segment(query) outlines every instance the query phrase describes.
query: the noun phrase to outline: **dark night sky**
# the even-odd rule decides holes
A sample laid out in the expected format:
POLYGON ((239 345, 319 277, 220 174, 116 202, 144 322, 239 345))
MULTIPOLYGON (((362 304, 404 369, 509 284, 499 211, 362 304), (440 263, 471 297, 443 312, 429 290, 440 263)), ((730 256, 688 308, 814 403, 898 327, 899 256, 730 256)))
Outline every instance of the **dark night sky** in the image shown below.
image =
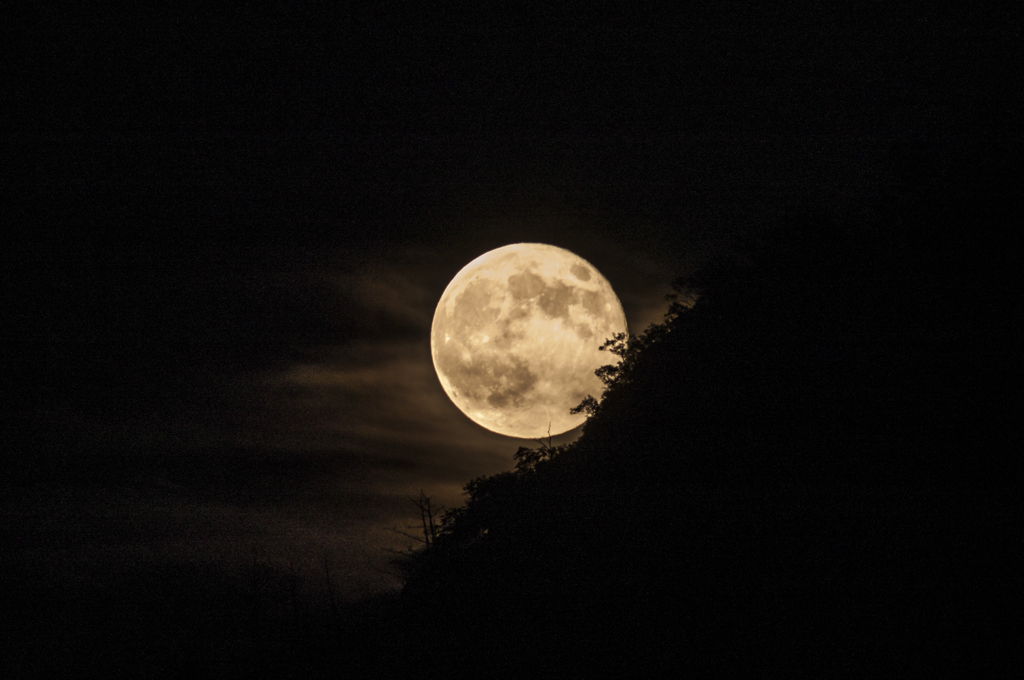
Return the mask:
POLYGON ((618 16, 587 17, 550 10, 478 14, 429 7, 414 15, 386 4, 372 11, 330 13, 323 5, 195 14, 145 9, 128 14, 41 9, 29 23, 4 22, 5 44, 32 45, 4 56, 5 108, 15 113, 2 147, 11 191, 5 213, 3 360, 9 481, 1 504, 5 570, 28 583, 82 580, 167 562, 210 563, 229 570, 254 559, 313 566, 326 555, 336 563, 350 595, 390 585, 383 548, 407 544, 385 528, 403 525, 414 509, 405 496, 424 491, 451 507, 468 479, 509 469, 520 442, 485 431, 463 417, 442 392, 430 362, 428 332, 435 304, 451 276, 479 253, 511 242, 542 241, 570 249, 592 262, 616 287, 634 333, 660 317, 669 283, 737 240, 766 231, 793 207, 866 216, 897 179, 907 149, 942 158, 1004 143, 1023 60, 1013 23, 891 3, 821 3, 812 11, 711 9, 656 16, 624 8, 618 16))

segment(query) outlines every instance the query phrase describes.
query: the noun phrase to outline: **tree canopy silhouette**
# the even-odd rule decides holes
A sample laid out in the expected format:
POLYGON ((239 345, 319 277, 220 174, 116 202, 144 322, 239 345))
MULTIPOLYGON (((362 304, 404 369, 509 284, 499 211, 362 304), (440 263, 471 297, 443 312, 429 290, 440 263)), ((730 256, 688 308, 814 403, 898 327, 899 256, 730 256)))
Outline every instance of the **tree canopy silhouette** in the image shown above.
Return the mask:
MULTIPOLYGON (((978 428, 998 405, 984 392, 984 377, 996 373, 980 339, 1001 337, 1001 326, 976 310, 992 279, 977 269, 980 248, 963 249, 964 219, 1003 219, 952 177, 916 179, 927 184, 883 203, 867 225, 807 211, 787 215, 773 234, 675 283, 665 319, 635 336, 610 338, 603 346, 615 360, 597 372, 606 386, 600 401, 592 395, 575 408, 589 417, 576 443, 518 449, 513 470, 469 482, 464 506, 448 512, 431 547, 419 555, 402 596, 409 620, 431 620, 412 635, 415 651, 444 649, 451 667, 535 669, 545 664, 600 668, 721 670, 723 664, 754 668, 775 659, 812 665, 825 654, 852 666, 912 659, 954 635, 953 618, 978 615, 966 601, 967 556, 980 561, 991 552, 974 522, 975 500, 997 498, 1006 484, 978 428), (923 241, 917 224, 927 221, 959 237, 923 241)), ((1006 571, 993 570, 989 587, 1010 583, 1006 571)))

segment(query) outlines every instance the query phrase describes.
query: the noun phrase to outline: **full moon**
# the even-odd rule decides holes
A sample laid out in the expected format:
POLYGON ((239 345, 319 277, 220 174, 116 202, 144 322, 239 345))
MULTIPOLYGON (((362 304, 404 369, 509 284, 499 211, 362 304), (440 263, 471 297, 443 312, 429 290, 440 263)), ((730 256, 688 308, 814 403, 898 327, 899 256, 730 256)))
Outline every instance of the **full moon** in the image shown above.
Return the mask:
POLYGON ((445 392, 462 412, 479 425, 498 433, 519 438, 538 438, 566 432, 583 423, 586 416, 569 412, 589 394, 599 398, 604 386, 594 372, 612 358, 598 347, 611 336, 628 331, 622 307, 609 282, 587 261, 565 249, 545 244, 519 243, 488 251, 465 266, 449 283, 436 308, 431 329, 431 351, 436 372, 445 392))

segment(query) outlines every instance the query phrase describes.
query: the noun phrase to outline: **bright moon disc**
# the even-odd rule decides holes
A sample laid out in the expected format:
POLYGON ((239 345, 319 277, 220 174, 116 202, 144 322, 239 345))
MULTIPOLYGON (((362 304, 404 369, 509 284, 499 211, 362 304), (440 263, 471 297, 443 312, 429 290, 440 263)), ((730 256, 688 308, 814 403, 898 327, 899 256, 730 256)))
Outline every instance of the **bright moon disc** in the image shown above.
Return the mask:
POLYGON ((505 246, 486 253, 466 265, 448 285, 437 306, 431 327, 431 356, 441 384, 452 401, 473 421, 494 432, 518 438, 538 438, 570 431, 586 420, 583 414, 571 415, 570 410, 590 394, 599 398, 604 387, 594 371, 614 358, 597 348, 607 339, 628 331, 624 311, 610 284, 591 264, 568 250, 545 244, 522 243, 505 246))

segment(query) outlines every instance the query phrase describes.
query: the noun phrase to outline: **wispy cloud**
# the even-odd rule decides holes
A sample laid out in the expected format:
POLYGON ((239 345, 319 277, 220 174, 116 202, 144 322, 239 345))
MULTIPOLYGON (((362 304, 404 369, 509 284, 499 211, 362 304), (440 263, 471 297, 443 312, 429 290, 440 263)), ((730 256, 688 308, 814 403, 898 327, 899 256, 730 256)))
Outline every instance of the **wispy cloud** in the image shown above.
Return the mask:
POLYGON ((265 385, 272 407, 277 411, 275 428, 284 443, 305 447, 339 446, 348 449, 379 453, 383 456, 401 458, 426 471, 432 468, 452 468, 452 474, 463 474, 479 465, 481 473, 492 470, 499 459, 508 462, 520 441, 489 432, 469 421, 450 401, 437 380, 427 342, 396 342, 387 343, 360 342, 323 350, 320 360, 298 363, 266 379, 265 385))
MULTIPOLYGON (((356 594, 395 583, 379 569, 387 567, 387 550, 407 548, 410 541, 395 532, 418 519, 412 498, 422 490, 442 507, 461 505, 463 486, 473 478, 511 469, 516 448, 536 443, 502 436, 475 425, 451 403, 437 379, 430 354, 429 332, 435 306, 448 281, 471 256, 461 253, 440 255, 424 245, 414 249, 330 265, 322 263, 283 281, 279 296, 296 298, 294 326, 271 314, 270 328, 254 327, 254 342, 264 336, 276 339, 266 347, 282 353, 256 368, 203 376, 191 368, 183 378, 201 380, 204 398, 152 419, 95 421, 97 451, 122 451, 123 461, 82 460, 83 469, 97 469, 87 480, 69 473, 52 499, 25 497, 8 505, 20 508, 19 534, 38 536, 57 525, 59 535, 44 540, 50 545, 66 545, 66 578, 79 569, 102 571, 140 564, 172 561, 212 563, 233 571, 259 560, 322 575, 322 559, 333 560, 346 592, 356 594)), ((639 318, 652 317, 662 300, 650 282, 655 275, 621 256, 611 269, 594 261, 617 285, 634 332, 639 318)), ((47 554, 34 561, 31 541, 25 541, 20 554, 39 569, 46 569, 47 554)), ((578 431, 554 438, 557 444, 574 439, 578 431)))

